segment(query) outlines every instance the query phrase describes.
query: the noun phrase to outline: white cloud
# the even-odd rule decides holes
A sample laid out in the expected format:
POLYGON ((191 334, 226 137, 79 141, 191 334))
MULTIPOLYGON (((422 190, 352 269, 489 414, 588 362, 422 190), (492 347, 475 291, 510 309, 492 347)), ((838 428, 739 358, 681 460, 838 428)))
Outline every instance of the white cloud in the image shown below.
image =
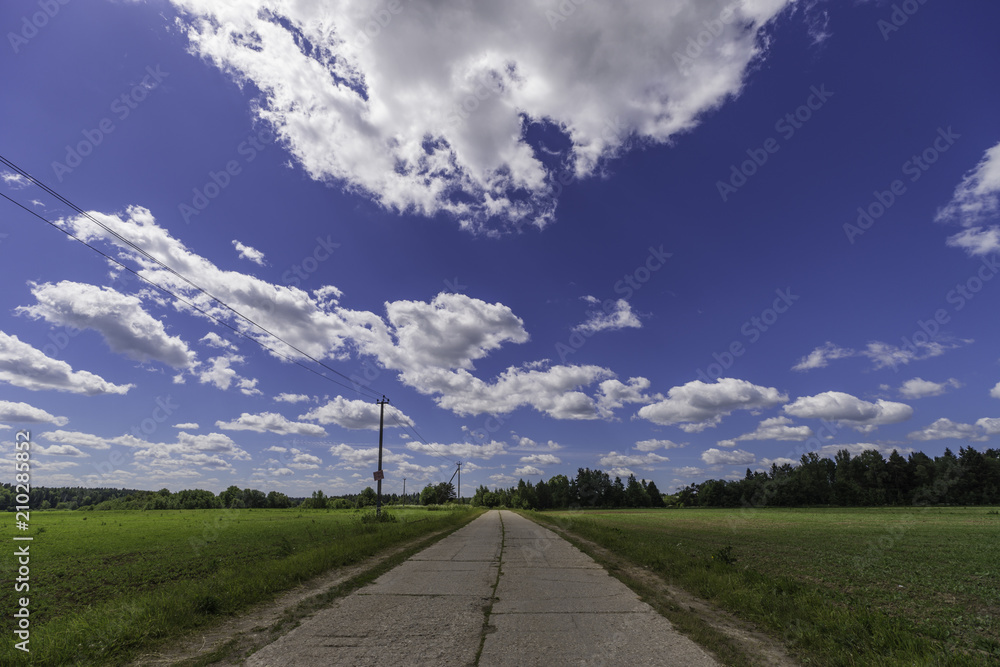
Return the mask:
POLYGON ((266 264, 263 253, 234 239, 232 243, 241 258, 262 266, 266 264))
POLYGON ((809 426, 791 426, 791 420, 786 417, 778 416, 761 421, 757 429, 753 432, 741 435, 733 439, 719 442, 719 446, 731 447, 740 441, 758 441, 763 440, 786 441, 803 441, 815 435, 813 431, 809 426))
POLYGON ((113 384, 94 374, 86 371, 74 371, 68 362, 51 358, 29 344, 21 341, 15 336, 0 331, 0 382, 6 382, 12 385, 34 391, 43 390, 55 390, 88 395, 111 394, 125 394, 136 385, 131 384, 121 385, 113 384))
MULTIPOLYGON (((376 468, 378 460, 378 447, 362 448, 356 448, 346 444, 341 444, 330 447, 330 453, 341 461, 339 466, 348 469, 357 469, 376 468)), ((405 453, 396 453, 388 447, 383 447, 383 464, 401 462, 413 458, 405 453)))
POLYGON ((230 422, 216 421, 216 427, 225 430, 249 430, 257 432, 269 432, 281 435, 301 435, 317 437, 321 437, 327 434, 324 428, 317 425, 299 422, 292 422, 282 415, 276 413, 267 412, 254 415, 247 413, 242 413, 240 417, 230 422))
POLYGON ((710 448, 702 453, 701 458, 707 465, 752 465, 755 461, 755 457, 752 453, 741 450, 724 451, 714 448, 710 448))
POLYGON ((93 449, 104 450, 110 449, 111 445, 107 439, 91 434, 76 431, 54 430, 42 433, 39 437, 49 442, 89 447, 93 449))
POLYGON ((630 403, 640 403, 647 404, 664 399, 661 394, 647 395, 642 393, 650 388, 651 382, 645 377, 634 377, 629 379, 627 384, 615 379, 604 380, 599 385, 599 393, 597 397, 598 411, 603 418, 611 418, 614 410, 630 403))
POLYGON ((40 446, 34 446, 33 453, 37 454, 61 456, 80 457, 89 457, 90 455, 72 445, 53 445, 48 447, 40 446))
POLYGON ((1000 399, 1000 381, 992 389, 990 392, 990 396, 994 398, 1000 399))
POLYGON ((1000 418, 982 418, 976 421, 976 426, 983 430, 984 434, 988 436, 1000 434, 1000 418))
POLYGON ((1000 215, 1000 142, 986 151, 980 163, 964 177, 962 182, 956 187, 952 200, 937 213, 936 221, 960 224, 965 229, 949 238, 947 244, 964 250, 970 255, 983 255, 1000 250, 1000 226, 984 226, 985 222, 1000 215))
POLYGON ((614 309, 609 312, 604 312, 600 310, 596 310, 591 313, 587 321, 573 327, 573 331, 579 332, 591 335, 598 332, 608 330, 619 330, 625 328, 641 328, 641 322, 636 314, 632 311, 630 303, 624 299, 619 299, 614 305, 614 309))
POLYGON ((64 426, 69 420, 65 417, 57 417, 41 409, 32 406, 23 402, 15 402, 0 400, 0 421, 4 422, 25 423, 52 423, 58 426, 64 426))
POLYGON ((879 341, 872 341, 861 351, 840 347, 830 342, 814 350, 791 369, 801 371, 826 367, 830 360, 861 356, 872 361, 876 370, 888 367, 894 369, 898 366, 942 355, 947 351, 971 342, 970 340, 939 337, 933 341, 915 340, 903 347, 879 341))
POLYGON ((185 430, 196 430, 200 428, 199 423, 188 422, 186 423, 182 423, 174 425, 174 428, 185 430))
POLYGON ((303 394, 282 393, 274 397, 275 402, 281 402, 294 403, 307 402, 311 400, 310 396, 303 394))
POLYGON ((879 399, 875 404, 842 392, 829 391, 810 397, 801 397, 783 408, 786 413, 796 417, 824 419, 855 427, 859 430, 867 432, 881 425, 896 423, 909 419, 913 413, 912 408, 905 404, 879 399))
MULTIPOLYGON (((324 405, 317 407, 297 418, 303 420, 316 421, 322 424, 334 424, 349 429, 364 429, 375 430, 379 428, 380 413, 381 407, 373 402, 346 399, 338 396, 324 405)), ((395 427, 401 425, 413 425, 413 421, 392 405, 388 403, 385 407, 384 427, 395 427)))
POLYGON ((691 466, 687 466, 685 467, 675 468, 674 473, 681 477, 692 477, 704 474, 703 473, 703 470, 699 468, 691 466))
POLYGON ((536 467, 532 466, 523 466, 515 469, 514 474, 520 476, 539 476, 543 474, 542 470, 536 467))
POLYGON ((507 453, 505 442, 492 441, 481 445, 466 443, 443 444, 437 443, 407 442, 406 449, 419 453, 465 460, 476 458, 481 459, 490 459, 494 456, 507 453))
POLYGON ((913 399, 936 396, 943 394, 950 387, 960 387, 961 385, 957 380, 953 378, 941 383, 937 383, 916 377, 912 379, 905 381, 900 388, 900 394, 906 398, 913 399))
POLYGON ((550 454, 531 454, 533 455, 523 456, 519 459, 519 463, 537 465, 553 465, 562 463, 562 460, 557 456, 550 454))
POLYGON ((763 27, 791 1, 679 0, 670 4, 642 2, 577 4, 564 22, 557 4, 522 0, 470 4, 457 0, 408 0, 381 26, 373 22, 375 7, 365 0, 313 3, 252 1, 237 4, 197 0, 174 0, 183 13, 179 23, 194 52, 236 79, 262 92, 253 110, 276 129, 285 147, 314 179, 339 182, 351 190, 365 192, 386 208, 431 216, 446 210, 470 228, 494 228, 507 222, 543 225, 554 216, 553 173, 566 168, 579 179, 595 174, 603 160, 624 152, 631 143, 663 143, 697 125, 700 116, 741 92, 748 65, 764 53, 763 27), (568 147, 557 154, 558 166, 548 167, 538 157, 548 147, 530 144, 524 131, 527 124, 544 124, 566 136, 568 147), (733 20, 719 25, 719 32, 697 58, 679 67, 677 57, 728 5, 734 8, 733 20))
POLYGON ((992 429, 996 420, 984 419, 979 420, 976 425, 954 422, 946 418, 941 418, 921 430, 912 432, 907 435, 910 439, 922 441, 953 439, 972 441, 983 441, 987 439, 987 431, 992 429))
POLYGON ((802 371, 826 367, 830 360, 852 357, 856 354, 854 350, 840 347, 831 342, 826 342, 824 345, 815 349, 808 355, 800 360, 799 363, 792 367, 792 370, 802 371))
POLYGON ((36 305, 16 308, 18 312, 25 313, 36 319, 44 319, 54 325, 96 330, 114 352, 123 354, 134 360, 142 362, 156 360, 177 368, 189 368, 196 362, 196 356, 179 337, 167 335, 163 323, 144 310, 138 297, 122 294, 110 288, 68 281, 56 283, 31 284, 31 291, 37 301, 36 305))
POLYGON ((628 454, 620 454, 614 450, 600 457, 599 462, 600 467, 616 467, 639 466, 647 468, 653 466, 669 461, 669 458, 651 452, 640 455, 628 454))
POLYGON ((544 444, 539 443, 527 437, 520 437, 515 434, 512 434, 517 443, 513 448, 514 450, 529 451, 554 451, 563 449, 563 446, 551 440, 544 444))
POLYGON ((14 190, 18 190, 26 188, 31 184, 29 180, 21 174, 4 170, 5 171, 0 171, 0 179, 2 179, 5 185, 14 190))
POLYGON ((214 332, 209 332, 198 341, 212 347, 229 351, 235 351, 236 347, 234 344, 226 340, 214 332))
POLYGON ((744 380, 729 378, 719 378, 715 384, 708 384, 698 380, 671 388, 666 399, 640 409, 637 416, 662 425, 679 424, 682 429, 689 432, 697 432, 717 425, 723 417, 735 410, 748 410, 772 407, 788 400, 787 396, 780 393, 777 389, 755 385, 744 380))
MULTIPOLYGON (((490 381, 474 376, 474 363, 508 343, 525 343, 529 338, 520 318, 501 302, 492 304, 460 294, 442 293, 429 302, 399 301, 385 304, 386 318, 368 311, 354 311, 314 298, 298 288, 272 284, 238 272, 223 271, 204 258, 194 254, 157 224, 149 210, 131 206, 124 217, 91 212, 107 227, 128 238, 235 309, 312 357, 339 360, 354 352, 375 357, 382 367, 399 372, 399 378, 407 385, 435 398, 438 405, 461 415, 505 414, 525 405, 558 419, 595 419, 602 416, 595 398, 581 391, 595 382, 615 377, 610 370, 594 366, 549 366, 547 362, 530 362, 519 367, 511 367, 490 381)), ((59 221, 87 242, 104 239, 119 246, 119 255, 142 267, 142 276, 171 290, 218 319, 230 322, 247 336, 264 341, 281 353, 295 358, 300 354, 258 331, 172 273, 130 250, 86 217, 59 221)), ((211 368, 198 371, 208 381, 223 386, 231 368, 213 360, 211 368)), ((173 306, 200 318, 200 314, 178 300, 173 306)))
POLYGON ((650 452, 655 451, 658 449, 671 449, 684 447, 686 445, 675 443, 671 440, 653 439, 649 439, 636 442, 634 449, 644 452, 650 452))

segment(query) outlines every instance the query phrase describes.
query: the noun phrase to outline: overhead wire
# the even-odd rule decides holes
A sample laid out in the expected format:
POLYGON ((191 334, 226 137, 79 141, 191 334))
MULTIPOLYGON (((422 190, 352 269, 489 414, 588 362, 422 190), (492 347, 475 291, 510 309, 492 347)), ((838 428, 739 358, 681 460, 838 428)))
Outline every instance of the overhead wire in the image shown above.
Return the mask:
MULTIPOLYGON (((353 379, 295 346, 270 330, 237 310, 147 251, 109 227, 65 197, 43 183, 0 153, 0 162, 24 177, 40 188, 95 224, 150 261, 160 266, 244 321, 271 336, 323 368, 352 383, 351 389, 360 393, 366 393, 377 399, 380 394, 366 386, 357 384, 353 379)), ((62 231, 66 231, 46 219, 41 218, 51 225, 62 231)), ((33 214, 34 212, 19 204, 21 208, 33 214)), ((68 234, 75 239, 82 242, 78 237, 68 234)), ((89 248, 96 249, 84 242, 89 248)), ((213 318, 217 323, 219 318, 213 318)), ((138 272, 131 270, 138 276, 138 272)), ((206 312, 198 308, 199 312, 206 312)), ((15 201, 5 196, 10 201, 15 201)), ((106 257, 106 253, 100 252, 106 257)))
MULTIPOLYGON (((352 383, 345 384, 268 345, 259 338, 253 336, 224 320, 212 314, 188 299, 144 276, 138 271, 81 238, 1 192, 0 196, 74 240, 79 242, 142 281, 185 304, 213 321, 229 329, 234 333, 255 343, 275 355, 293 363, 318 376, 339 386, 376 399, 385 396, 348 376, 302 350, 234 308, 135 243, 96 218, 0 153, 0 162, 30 181, 34 185, 72 209, 95 224, 129 248, 183 281, 242 320, 270 336, 325 369, 352 383)), ((390 415, 399 427, 410 430, 427 448, 426 453, 449 462, 449 466, 453 463, 450 457, 433 450, 433 445, 417 431, 411 420, 402 423, 391 409, 390 415)))

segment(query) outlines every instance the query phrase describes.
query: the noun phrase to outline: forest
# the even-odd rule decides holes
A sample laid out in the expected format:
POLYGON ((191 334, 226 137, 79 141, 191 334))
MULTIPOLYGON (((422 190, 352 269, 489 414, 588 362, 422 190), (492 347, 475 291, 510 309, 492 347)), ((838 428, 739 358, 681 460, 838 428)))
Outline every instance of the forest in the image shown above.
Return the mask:
MULTIPOLYGON (((842 449, 832 458, 821 458, 814 452, 803 455, 798 463, 773 464, 768 471, 747 471, 742 479, 711 479, 684 487, 672 494, 663 494, 653 482, 630 476, 624 481, 598 469, 580 468, 572 479, 560 474, 533 484, 520 479, 516 486, 494 489, 480 485, 470 501, 474 506, 528 509, 730 507, 1000 505, 1000 449, 981 451, 963 446, 957 456, 949 449, 934 459, 919 451, 904 457, 894 450, 887 459, 874 448, 854 456, 842 449)), ((329 496, 319 489, 306 498, 291 498, 284 493, 231 486, 218 494, 198 489, 172 492, 165 488, 158 491, 73 487, 35 487, 30 490, 28 506, 33 510, 59 509, 76 510, 141 510, 251 508, 346 509, 375 506, 377 494, 369 487, 356 494, 329 496)), ((382 504, 442 504, 456 500, 454 485, 445 482, 427 485, 419 494, 384 494, 382 504)), ((0 511, 15 510, 15 486, 3 483, 0 487, 0 511)))

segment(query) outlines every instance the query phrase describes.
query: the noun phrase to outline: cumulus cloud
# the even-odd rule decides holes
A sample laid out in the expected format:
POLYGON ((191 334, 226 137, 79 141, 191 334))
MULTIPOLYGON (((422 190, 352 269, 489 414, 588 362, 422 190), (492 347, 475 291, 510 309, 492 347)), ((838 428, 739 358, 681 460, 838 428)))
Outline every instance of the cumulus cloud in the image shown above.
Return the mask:
POLYGON ((175 423, 174 428, 184 430, 196 430, 200 428, 199 423, 189 422, 176 424, 175 423))
POLYGON ((553 465, 562 463, 562 460, 557 456, 550 454, 531 454, 533 455, 523 456, 519 459, 519 463, 537 465, 553 465))
POLYGON ((188 368, 195 364, 196 356, 179 337, 168 335, 162 322, 154 318, 144 309, 138 297, 123 294, 110 288, 69 281, 62 281, 58 283, 30 284, 32 293, 37 301, 35 305, 17 308, 18 312, 26 314, 36 319, 43 319, 54 325, 96 330, 112 350, 140 362, 156 360, 176 368, 188 368))
POLYGON ((954 439, 972 441, 985 441, 990 436, 1000 431, 1000 419, 983 418, 977 421, 975 425, 954 422, 946 418, 940 418, 923 429, 909 433, 908 437, 913 440, 924 441, 954 439))
POLYGON ((307 402, 311 400, 310 396, 303 394, 282 393, 274 397, 275 402, 281 402, 294 403, 307 402))
POLYGON ((505 442, 492 441, 479 445, 468 443, 456 443, 452 444, 409 442, 405 445, 407 449, 418 453, 465 460, 470 459, 490 459, 494 456, 507 453, 505 442))
POLYGON ((649 439, 636 442, 634 449, 644 452, 651 452, 660 449, 671 449, 684 447, 686 443, 684 444, 679 444, 670 440, 656 439, 649 439))
POLYGON ((830 391, 809 397, 801 397, 783 408, 786 413, 795 417, 824 419, 853 427, 866 433, 881 425, 896 423, 909 419, 913 413, 912 408, 906 404, 886 401, 881 399, 874 403, 863 400, 843 392, 830 391))
POLYGON ((240 417, 230 422, 216 421, 216 427, 225 430, 249 430, 257 432, 269 432, 281 435, 301 435, 317 437, 322 437, 328 433, 320 426, 313 424, 298 422, 292 422, 282 415, 270 412, 258 414, 242 413, 240 417))
MULTIPOLYGON (((341 360, 354 353, 375 358, 380 367, 398 372, 401 382, 433 397, 439 406, 462 415, 505 414, 525 405, 558 419, 597 419, 603 415, 597 397, 584 391, 592 384, 615 377, 611 370, 595 366, 551 365, 545 360, 510 367, 491 380, 475 376, 475 363, 506 344, 526 343, 529 337, 521 319, 502 303, 489 303, 461 294, 441 293, 429 302, 403 300, 385 304, 385 317, 372 312, 350 310, 292 286, 275 285, 245 274, 222 270, 203 257, 193 253, 157 224, 149 210, 131 206, 123 215, 89 214, 113 231, 132 240, 156 258, 301 351, 319 359, 341 360)), ((228 322, 249 337, 260 340, 286 356, 301 357, 300 353, 264 334, 147 257, 135 253, 88 218, 82 216, 58 222, 89 243, 102 240, 117 246, 121 257, 141 267, 140 275, 173 291, 217 319, 228 322)), ((244 393, 257 393, 252 380, 240 380, 230 373, 233 356, 223 355, 193 372, 219 387, 235 382, 244 393)), ((203 316, 180 300, 172 305, 197 317, 203 316)))
POLYGON ((21 174, 4 170, 0 172, 0 179, 2 179, 5 185, 14 190, 24 189, 30 185, 30 181, 21 174))
POLYGON ((89 457, 89 455, 73 445, 53 445, 48 447, 40 446, 33 447, 33 453, 38 454, 61 456, 80 457, 89 457))
POLYGON ((226 340, 214 332, 209 332, 198 341, 212 347, 229 351, 235 351, 236 347, 234 344, 226 340))
POLYGON ((539 476, 543 474, 542 470, 536 467, 528 465, 516 468, 514 472, 515 475, 524 476, 539 476))
MULTIPOLYGON (((299 415, 298 419, 318 422, 322 424, 335 424, 344 428, 356 430, 362 429, 377 430, 379 426, 381 407, 375 403, 361 400, 350 400, 338 396, 324 405, 317 407, 302 415, 299 415)), ((384 426, 391 427, 413 425, 413 421, 392 405, 388 403, 385 407, 384 426)))
POLYGON ((1000 399, 1000 381, 992 389, 990 392, 990 396, 994 398, 1000 399))
POLYGON ((905 381, 900 388, 900 394, 906 398, 913 399, 936 396, 943 394, 950 387, 960 387, 961 385, 957 380, 953 378, 942 383, 930 382, 917 377, 912 379, 905 381))
POLYGON ((23 423, 51 423, 61 427, 70 421, 65 417, 55 416, 39 408, 35 407, 23 402, 15 402, 0 400, 0 421, 6 422, 23 423))
POLYGON ((14 336, 0 331, 0 382, 6 382, 12 385, 34 391, 43 390, 55 390, 88 395, 111 394, 126 394, 134 384, 119 385, 113 384, 94 374, 86 371, 74 371, 67 362, 49 357, 43 352, 14 336))
POLYGON ((966 229, 948 238, 947 245, 965 250, 970 255, 982 255, 1000 251, 1000 226, 984 224, 988 221, 1000 215, 1000 143, 987 150, 977 166, 965 175, 961 183, 957 186, 951 201, 937 212, 936 221, 958 224, 966 229))
POLYGON ((824 345, 816 348, 808 355, 800 360, 792 369, 799 371, 809 370, 828 366, 829 361, 854 356, 856 351, 846 348, 842 348, 831 342, 826 342, 824 345))
POLYGON ((241 258, 262 266, 266 264, 264 257, 264 253, 249 246, 245 245, 239 241, 234 239, 232 243, 241 258))
MULTIPOLYGON (((330 453, 339 459, 340 463, 336 467, 341 467, 347 469, 364 469, 377 467, 378 457, 378 447, 362 448, 353 447, 347 444, 338 444, 329 448, 330 453)), ((395 452, 387 447, 383 447, 383 464, 402 462, 412 458, 409 454, 395 452)))
POLYGON ((718 446, 734 447, 738 441, 747 441, 772 440, 777 441, 802 441, 814 436, 813 430, 807 426, 791 426, 792 421, 786 417, 779 416, 763 420, 754 432, 744 434, 730 440, 719 441, 718 446))
POLYGON ((501 3, 417 0, 402 3, 383 25, 374 24, 373 5, 363 0, 303 3, 289 1, 221 3, 204 0, 173 0, 182 13, 179 25, 196 53, 242 84, 250 84, 262 94, 253 107, 259 118, 274 127, 286 149, 311 177, 364 193, 388 209, 431 216, 447 211, 466 228, 492 230, 518 224, 546 225, 555 214, 553 175, 563 169, 580 179, 596 174, 603 161, 624 152, 632 144, 662 144, 697 125, 700 115, 741 92, 749 63, 764 53, 763 29, 791 0, 759 0, 737 3, 719 0, 574 4, 572 16, 564 17, 557 1, 511 0, 501 3), (720 31, 695 59, 681 60, 687 45, 714 20, 720 31), (562 134, 566 147, 558 151, 528 138, 531 124, 562 134), (727 5, 733 9, 731 22, 717 22, 727 5))
POLYGON ((729 378, 720 378, 713 385, 697 380, 670 389, 666 399, 639 409, 638 416, 661 425, 678 424, 684 431, 697 432, 716 425, 734 410, 749 410, 773 407, 787 401, 788 397, 774 388, 758 386, 744 380, 729 378))
POLYGON ((42 433, 39 437, 48 442, 88 447, 93 449, 104 450, 110 449, 111 444, 107 439, 91 434, 75 431, 67 431, 59 429, 42 433))
POLYGON ((701 458, 707 465, 752 465, 755 461, 755 457, 752 453, 741 450, 735 450, 725 451, 714 448, 710 448, 702 453, 701 458))
POLYGON ((826 367, 831 360, 855 357, 864 357, 872 361, 876 370, 884 368, 895 368, 917 361, 939 356, 950 350, 973 341, 940 336, 933 340, 914 340, 906 346, 899 346, 879 341, 870 341, 864 349, 858 350, 840 347, 830 342, 815 349, 795 365, 792 370, 802 371, 826 367))
POLYGON ((599 310, 592 312, 586 321, 573 327, 573 331, 591 335, 598 332, 608 330, 617 330, 627 328, 641 328, 641 322, 636 314, 632 310, 630 303, 624 299, 619 299, 609 313, 599 310))
POLYGON ((640 455, 630 454, 621 454, 615 451, 612 451, 604 455, 599 459, 599 465, 603 467, 616 468, 622 468, 630 466, 634 466, 647 468, 669 461, 669 458, 651 452, 640 455))
POLYGON ((539 443, 527 437, 520 437, 513 433, 516 444, 512 449, 523 451, 554 451, 563 449, 563 446, 551 440, 544 443, 539 443))

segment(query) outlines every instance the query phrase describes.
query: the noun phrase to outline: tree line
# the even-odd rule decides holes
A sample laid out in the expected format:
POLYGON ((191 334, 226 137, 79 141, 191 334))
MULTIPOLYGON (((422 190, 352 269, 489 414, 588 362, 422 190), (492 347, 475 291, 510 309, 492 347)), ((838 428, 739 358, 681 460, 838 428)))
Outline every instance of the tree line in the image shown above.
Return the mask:
POLYGON ((956 456, 949 448, 940 456, 932 458, 921 452, 912 453, 905 458, 894 450, 886 460, 878 450, 867 450, 854 457, 846 450, 841 450, 832 458, 821 458, 814 452, 803 455, 797 466, 772 464, 769 472, 753 472, 748 469, 743 479, 735 480, 714 479, 685 487, 671 497, 671 504, 686 507, 827 506, 1000 505, 1000 450, 992 449, 982 452, 967 446, 956 456))
MULTIPOLYGON (((34 487, 30 489, 28 506, 33 510, 53 509, 94 511, 109 510, 150 510, 248 508, 283 508, 300 507, 304 509, 347 509, 374 506, 377 499, 375 491, 369 487, 357 494, 329 497, 320 490, 315 492, 308 498, 293 498, 275 490, 266 494, 260 490, 249 488, 242 489, 234 485, 217 494, 207 490, 196 489, 171 492, 166 488, 156 491, 108 488, 62 487, 34 487)), ((15 511, 17 491, 13 484, 0 484, 0 511, 15 511)), ((405 498, 397 494, 383 495, 383 504, 398 504, 417 501, 414 493, 405 498)))
POLYGON ((631 474, 625 483, 617 476, 612 480, 607 472, 596 469, 580 468, 573 480, 564 475, 557 475, 546 481, 541 480, 533 485, 520 480, 517 485, 506 489, 500 488, 493 491, 482 485, 476 491, 472 499, 473 506, 544 510, 549 509, 566 509, 572 507, 616 508, 659 508, 667 506, 664 497, 653 481, 639 480, 631 474))

